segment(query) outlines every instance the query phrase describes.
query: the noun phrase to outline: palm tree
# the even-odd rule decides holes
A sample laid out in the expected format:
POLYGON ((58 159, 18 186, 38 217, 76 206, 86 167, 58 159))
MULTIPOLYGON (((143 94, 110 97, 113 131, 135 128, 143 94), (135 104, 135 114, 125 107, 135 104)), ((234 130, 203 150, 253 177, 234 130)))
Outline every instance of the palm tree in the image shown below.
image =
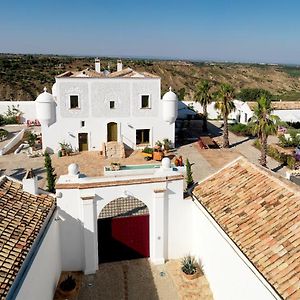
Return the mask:
POLYGON ((234 110, 235 110, 235 106, 233 100, 235 96, 234 89, 230 84, 222 83, 219 90, 217 93, 217 97, 215 105, 215 108, 220 111, 221 114, 223 118, 224 127, 223 128, 223 147, 225 148, 229 148, 228 127, 228 117, 230 113, 234 110))
POLYGON ((209 81, 205 80, 201 80, 196 86, 196 90, 195 94, 196 98, 195 101, 200 103, 203 108, 203 117, 204 115, 203 122, 203 131, 207 131, 207 105, 212 102, 212 96, 210 90, 212 86, 212 85, 209 81))
POLYGON ((257 135, 260 142, 261 147, 261 151, 260 164, 265 167, 267 167, 267 139, 270 134, 275 134, 277 130, 277 126, 279 122, 279 116, 270 115, 273 109, 271 104, 271 100, 266 98, 266 96, 261 96, 257 101, 257 105, 254 110, 254 114, 251 119, 250 126, 252 126, 252 130, 253 134, 257 135))

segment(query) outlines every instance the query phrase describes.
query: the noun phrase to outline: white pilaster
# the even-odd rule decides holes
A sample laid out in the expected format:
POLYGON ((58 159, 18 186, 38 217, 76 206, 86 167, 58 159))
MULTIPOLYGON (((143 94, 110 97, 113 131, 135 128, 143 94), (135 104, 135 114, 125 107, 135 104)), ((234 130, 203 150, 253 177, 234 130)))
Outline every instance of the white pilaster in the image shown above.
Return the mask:
POLYGON ((167 213, 165 204, 166 198, 166 189, 161 189, 159 190, 154 190, 153 197, 153 209, 152 216, 150 222, 153 222, 153 231, 150 238, 150 244, 152 249, 152 253, 150 253, 150 260, 155 264, 163 264, 166 258, 164 253, 166 253, 165 248, 166 243, 165 240, 167 238, 166 231, 166 225, 165 218, 166 218, 165 214, 167 213))
POLYGON ((92 197, 82 197, 83 211, 83 220, 84 228, 83 226, 84 234, 84 274, 90 274, 95 273, 98 268, 98 253, 97 230, 97 222, 96 205, 96 201, 94 196, 92 197))

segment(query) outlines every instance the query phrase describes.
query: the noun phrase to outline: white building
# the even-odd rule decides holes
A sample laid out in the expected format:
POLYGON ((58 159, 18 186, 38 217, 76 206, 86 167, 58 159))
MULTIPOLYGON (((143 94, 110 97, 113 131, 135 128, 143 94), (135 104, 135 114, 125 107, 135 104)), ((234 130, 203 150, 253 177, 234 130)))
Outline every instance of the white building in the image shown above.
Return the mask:
MULTIPOLYGON (((194 101, 181 101, 179 102, 178 111, 178 117, 183 119, 187 118, 188 115, 191 115, 199 113, 203 114, 203 109, 202 105, 198 102, 194 101)), ((215 120, 222 118, 220 113, 215 107, 215 101, 213 101, 213 102, 207 105, 207 107, 208 119, 215 120)), ((234 110, 234 112, 230 113, 229 118, 230 119, 235 119, 236 115, 234 110)), ((236 101, 239 101, 237 100, 233 100, 236 105, 236 101)))
MULTIPOLYGON (((272 114, 278 116, 282 121, 287 122, 300 122, 300 101, 273 101, 272 104, 273 110, 272 114)), ((254 109, 257 104, 254 102, 248 102, 236 101, 237 104, 236 115, 237 122, 244 123, 242 124, 247 124, 250 120, 254 113, 254 109)))
POLYGON ((148 73, 135 71, 130 68, 122 69, 122 63, 118 62, 117 71, 112 73, 108 71, 100 72, 100 60, 95 60, 95 70, 86 69, 80 72, 66 72, 58 76, 52 90, 52 95, 45 91, 36 98, 37 116, 42 126, 43 147, 55 152, 59 149, 59 143, 63 142, 70 143, 74 149, 83 150, 102 150, 103 144, 111 141, 122 143, 129 148, 134 149, 148 145, 153 146, 158 140, 169 139, 174 144, 175 132, 175 122, 177 115, 177 96, 170 90, 161 98, 161 79, 148 73))

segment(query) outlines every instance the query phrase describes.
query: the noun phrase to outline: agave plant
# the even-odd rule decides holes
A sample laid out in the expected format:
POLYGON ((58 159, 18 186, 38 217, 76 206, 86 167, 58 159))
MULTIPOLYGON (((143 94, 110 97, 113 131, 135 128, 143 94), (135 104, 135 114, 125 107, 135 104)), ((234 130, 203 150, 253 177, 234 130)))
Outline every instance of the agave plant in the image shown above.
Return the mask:
POLYGON ((197 264, 196 260, 193 256, 189 255, 188 255, 184 257, 181 262, 181 267, 182 271, 186 274, 191 275, 195 274, 197 270, 197 264))

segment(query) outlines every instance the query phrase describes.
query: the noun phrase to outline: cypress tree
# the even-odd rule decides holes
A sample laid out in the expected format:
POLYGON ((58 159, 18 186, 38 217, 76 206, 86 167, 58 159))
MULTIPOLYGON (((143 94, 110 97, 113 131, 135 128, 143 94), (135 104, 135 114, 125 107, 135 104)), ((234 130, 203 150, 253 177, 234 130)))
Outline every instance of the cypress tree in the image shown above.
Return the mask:
POLYGON ((194 183, 193 177, 192 175, 193 173, 191 169, 191 164, 187 158, 186 161, 186 180, 187 188, 190 188, 194 183))
POLYGON ((44 164, 46 169, 47 179, 47 190, 52 193, 56 192, 55 191, 55 181, 57 176, 55 173, 55 169, 52 167, 52 163, 51 158, 48 152, 45 152, 45 159, 44 164))

